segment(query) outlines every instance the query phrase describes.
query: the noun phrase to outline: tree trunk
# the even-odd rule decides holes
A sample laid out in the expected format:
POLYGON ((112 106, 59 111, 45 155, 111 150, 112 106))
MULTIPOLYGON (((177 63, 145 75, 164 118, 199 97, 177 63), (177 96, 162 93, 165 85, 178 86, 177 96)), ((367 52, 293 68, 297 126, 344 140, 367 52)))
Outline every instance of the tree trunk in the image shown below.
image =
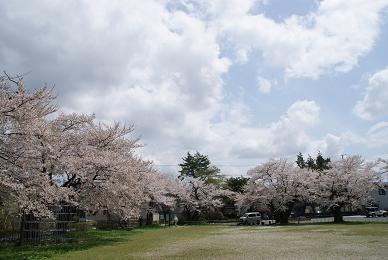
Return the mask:
POLYGON ((335 209, 334 207, 332 211, 334 218, 334 223, 342 223, 344 222, 343 217, 341 210, 341 207, 335 207, 335 209))
POLYGON ((288 210, 284 212, 280 212, 279 215, 279 221, 281 225, 286 225, 288 224, 288 220, 291 212, 291 210, 288 210))

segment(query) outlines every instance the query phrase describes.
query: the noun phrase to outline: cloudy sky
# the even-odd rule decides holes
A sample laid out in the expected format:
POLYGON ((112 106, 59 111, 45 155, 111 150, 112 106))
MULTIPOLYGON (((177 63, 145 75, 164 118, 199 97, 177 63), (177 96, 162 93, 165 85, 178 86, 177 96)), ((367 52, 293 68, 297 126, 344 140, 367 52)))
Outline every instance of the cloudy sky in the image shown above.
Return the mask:
POLYGON ((45 83, 54 84, 61 110, 66 112, 95 113, 97 118, 105 122, 119 121, 134 124, 144 146, 140 152, 165 171, 172 173, 187 151, 198 151, 206 155, 228 175, 243 175, 248 168, 271 157, 295 158, 298 152, 315 155, 319 151, 333 158, 339 158, 341 154, 360 154, 369 159, 388 156, 388 0, 200 0, 82 1, 68 0, 14 1, 0 0, 0 69, 12 74, 29 72, 25 79, 29 88, 36 88, 45 83))

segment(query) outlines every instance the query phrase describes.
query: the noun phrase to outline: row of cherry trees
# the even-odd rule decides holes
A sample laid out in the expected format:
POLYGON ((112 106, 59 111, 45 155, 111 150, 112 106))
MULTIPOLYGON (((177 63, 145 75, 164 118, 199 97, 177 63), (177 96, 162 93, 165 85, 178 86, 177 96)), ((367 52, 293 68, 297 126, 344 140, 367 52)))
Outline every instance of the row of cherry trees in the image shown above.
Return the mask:
POLYGON ((50 206, 62 203, 69 203, 90 211, 105 210, 124 219, 138 215, 144 202, 155 201, 170 206, 183 203, 192 210, 211 205, 218 206, 219 202, 210 186, 200 180, 190 179, 180 181, 167 177, 154 169, 151 162, 144 160, 135 152, 140 146, 139 141, 131 135, 133 128, 116 123, 112 125, 95 123, 94 115, 72 114, 58 113, 54 103, 55 97, 47 86, 33 91, 27 91, 20 77, 13 78, 5 74, 0 77, 0 206, 11 209, 17 214, 32 214, 36 216, 51 216, 50 206))
POLYGON ((317 206, 332 212, 335 222, 342 222, 342 214, 341 209, 347 206, 351 206, 354 210, 373 202, 370 196, 371 191, 378 188, 378 184, 381 177, 381 173, 388 170, 386 161, 380 160, 377 162, 366 162, 359 156, 350 156, 350 157, 332 162, 328 161, 323 167, 304 167, 303 164, 298 163, 299 167, 293 163, 289 161, 281 159, 277 160, 270 160, 263 164, 254 168, 248 172, 250 179, 244 193, 240 197, 239 204, 245 207, 265 208, 276 214, 282 223, 287 223, 289 217, 292 210, 297 203, 302 203, 306 205, 317 206), (382 172, 377 168, 379 163, 383 163, 382 172))
MULTIPOLYGON (((20 77, 12 78, 5 74, 0 79, 0 205, 19 214, 32 214, 36 216, 50 216, 50 206, 66 202, 87 210, 95 211, 103 209, 124 219, 138 215, 144 202, 154 201, 173 207, 178 204, 184 207, 188 215, 203 212, 212 208, 219 208, 227 197, 238 202, 243 207, 265 207, 279 215, 282 222, 286 222, 293 207, 299 202, 324 207, 332 211, 337 221, 341 220, 340 209, 347 205, 357 207, 366 203, 377 177, 375 170, 376 163, 365 163, 360 156, 354 156, 338 161, 320 160, 314 165, 310 158, 306 163, 298 156, 297 166, 286 160, 271 160, 248 171, 249 181, 245 187, 231 188, 234 192, 222 188, 224 181, 217 168, 211 167, 208 158, 199 154, 188 155, 181 167, 179 179, 170 178, 154 169, 152 163, 139 157, 136 152, 140 145, 138 139, 132 137, 133 128, 117 123, 110 125, 95 122, 94 115, 72 114, 58 113, 52 90, 46 86, 35 91, 27 91, 20 77)), ((381 160, 384 165, 383 170, 388 171, 388 162, 381 160)), ((235 179, 245 184, 247 179, 235 179)))

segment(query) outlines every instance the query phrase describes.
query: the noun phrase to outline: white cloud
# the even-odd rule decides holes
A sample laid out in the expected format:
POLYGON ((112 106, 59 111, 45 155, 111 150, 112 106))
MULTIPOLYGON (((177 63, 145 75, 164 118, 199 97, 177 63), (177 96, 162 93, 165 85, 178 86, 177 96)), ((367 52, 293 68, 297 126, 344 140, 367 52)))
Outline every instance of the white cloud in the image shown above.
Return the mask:
MULTIPOLYGON (((382 121, 373 125, 364 133, 360 134, 356 134, 350 131, 348 131, 338 134, 340 135, 327 134, 324 138, 316 140, 312 143, 312 147, 319 150, 324 152, 329 155, 337 155, 346 153, 346 149, 354 145, 358 146, 358 149, 375 149, 383 147, 388 145, 388 121, 382 121)), ((363 154, 361 151, 357 151, 355 152, 363 154)), ((374 157, 369 159, 375 159, 374 157)))
MULTIPOLYGON (((338 135, 328 134, 322 139, 315 140, 312 144, 313 149, 317 149, 324 152, 329 155, 335 155, 344 154, 351 146, 356 145, 360 149, 375 149, 383 147, 388 145, 388 121, 382 121, 373 125, 364 133, 360 134, 356 134, 350 131, 343 132, 338 135)), ((355 152, 358 153, 364 154, 359 150, 355 152)))
POLYGON ((388 67, 376 73, 369 78, 369 83, 363 100, 357 102, 356 106, 354 108, 354 113, 358 116, 363 119, 369 120, 388 115, 388 67))
POLYGON ((280 22, 275 21, 261 13, 252 15, 250 11, 255 1, 245 1, 224 1, 206 2, 208 12, 213 18, 213 26, 225 37, 234 43, 239 52, 244 48, 248 50, 255 49, 260 50, 267 64, 284 68, 288 77, 308 77, 317 78, 326 73, 334 71, 339 72, 348 72, 357 65, 359 59, 370 51, 378 36, 381 21, 380 14, 383 9, 388 6, 388 0, 367 1, 363 0, 349 0, 345 1, 335 0, 320 1, 317 10, 304 16, 293 15, 280 22))
MULTIPOLYGON (((321 138, 316 138, 307 132, 319 124, 320 107, 314 101, 300 100, 290 105, 285 114, 270 124, 261 126, 253 125, 253 119, 248 108, 243 103, 235 103, 224 108, 227 112, 220 122, 201 125, 202 141, 198 139, 190 150, 193 151, 197 150, 208 155, 216 163, 220 163, 227 166, 221 166, 223 173, 230 175, 237 175, 244 174, 253 165, 271 157, 284 157, 294 159, 295 155, 299 152, 315 154, 318 150, 328 156, 337 155, 343 146, 343 142, 342 137, 338 137, 330 134, 321 138), (228 167, 227 164, 250 165, 245 167, 228 167)), ((163 157, 173 160, 174 156, 170 156, 171 151, 176 154, 184 155, 187 150, 182 149, 182 146, 171 146, 171 141, 166 155, 155 154, 155 158, 163 157)), ((180 158, 174 158, 179 160, 173 163, 178 163, 180 158)))
POLYGON ((0 60, 4 61, 1 68, 13 73, 33 70, 26 78, 33 87, 39 86, 43 80, 56 83, 60 104, 64 111, 95 112, 98 118, 105 121, 117 120, 135 124, 137 133, 147 145, 145 149, 150 156, 156 158, 153 153, 161 157, 167 154, 166 150, 172 150, 179 159, 181 150, 196 149, 208 141, 211 135, 207 132, 212 119, 223 111, 223 84, 222 75, 228 70, 230 63, 228 59, 221 56, 215 33, 202 21, 179 10, 169 12, 163 1, 128 1, 124 4, 120 1, 96 1, 91 4, 87 1, 58 1, 36 2, 13 1, 0 5, 2 40, 0 47, 0 60))
POLYGON ((329 157, 335 157, 342 152, 343 148, 343 143, 344 141, 342 137, 331 134, 327 134, 323 139, 312 142, 310 147, 307 149, 308 153, 312 155, 317 153, 317 151, 319 151, 329 157))
POLYGON ((270 81, 263 77, 259 76, 258 75, 257 80, 258 88, 261 93, 265 94, 269 94, 271 92, 272 84, 270 81))
POLYGON ((287 119, 293 122, 298 125, 303 126, 310 126, 315 124, 319 121, 319 117, 320 107, 313 101, 304 100, 302 101, 298 101, 291 105, 287 112, 287 119))
MULTIPOLYGON (((233 131, 225 134, 232 137, 226 139, 228 140, 233 140, 231 151, 236 156, 244 158, 259 158, 271 156, 286 156, 291 154, 295 154, 299 151, 305 151, 309 145, 313 138, 308 135, 305 130, 316 125, 319 121, 319 115, 320 107, 313 101, 302 100, 304 101, 298 101, 291 105, 287 111, 287 114, 283 116, 277 121, 265 127, 238 127, 238 131, 233 131), (244 138, 239 138, 240 136, 244 138)), ((222 126, 221 129, 232 129, 234 128, 222 126)))
MULTIPOLYGON (((249 107, 240 100, 227 100, 222 77, 227 73, 232 62, 246 63, 254 51, 259 50, 268 64, 284 67, 289 76, 306 76, 317 77, 331 69, 345 71, 356 65, 359 58, 369 51, 378 33, 379 18, 378 12, 387 1, 349 1, 340 6, 331 0, 323 1, 318 10, 304 17, 294 16, 278 23, 262 14, 252 15, 249 11, 258 1, 248 0, 183 1, 185 11, 167 6, 179 1, 92 1, 48 1, 5 1, 0 6, 2 40, 0 44, 1 68, 13 73, 32 71, 26 78, 32 87, 37 87, 44 81, 56 84, 60 105, 66 111, 95 112, 98 118, 105 121, 115 120, 135 124, 136 132, 146 145, 143 152, 147 157, 163 164, 176 164, 188 150, 196 150, 209 155, 211 159, 232 162, 244 159, 262 159, 271 156, 295 156, 296 152, 336 151, 342 147, 343 137, 328 134, 321 138, 315 137, 308 132, 319 124, 320 107, 313 101, 302 100, 290 105, 284 115, 265 126, 255 121, 249 107), (236 49, 236 53, 222 53, 223 47, 236 49)), ((257 81, 260 92, 269 93, 276 82, 259 77, 257 81)))
POLYGON ((380 147, 388 144, 388 121, 382 121, 372 126, 368 131, 366 135, 366 146, 371 147, 380 147))
POLYGON ((242 64, 246 63, 248 60, 248 51, 244 49, 241 49, 236 51, 236 55, 235 59, 237 63, 242 64))

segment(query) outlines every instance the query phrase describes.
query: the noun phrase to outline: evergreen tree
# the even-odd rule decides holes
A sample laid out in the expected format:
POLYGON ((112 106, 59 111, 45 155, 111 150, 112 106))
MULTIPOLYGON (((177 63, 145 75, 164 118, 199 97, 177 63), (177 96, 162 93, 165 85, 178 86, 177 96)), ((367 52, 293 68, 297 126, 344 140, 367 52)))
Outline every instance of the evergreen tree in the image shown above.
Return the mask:
POLYGON ((186 177, 190 177, 199 179, 204 182, 208 184, 213 184, 220 185, 223 180, 223 176, 219 174, 221 170, 216 167, 211 165, 210 161, 207 156, 203 155, 198 152, 192 154, 188 152, 186 157, 182 158, 183 163, 179 164, 181 168, 179 172, 180 172, 179 179, 182 180, 186 177))
POLYGON ((299 168, 301 168, 301 169, 306 167, 306 161, 305 163, 304 158, 301 152, 299 152, 298 156, 297 154, 297 158, 296 162, 299 168))
POLYGON ((315 160, 309 155, 308 156, 307 160, 306 165, 309 170, 315 170, 316 168, 315 160))
POLYGON ((225 184, 225 188, 232 191, 240 193, 243 193, 245 187, 248 182, 249 178, 247 178, 242 176, 240 177, 231 177, 226 180, 225 184))
POLYGON ((297 158, 296 162, 299 168, 307 168, 310 170, 316 170, 321 171, 325 170, 330 169, 330 165, 331 159, 328 157, 325 159, 322 155, 320 151, 319 150, 315 161, 309 154, 307 160, 305 161, 303 156, 301 152, 297 155, 297 158))
POLYGON ((321 171, 325 170, 330 169, 329 162, 330 164, 331 160, 329 157, 325 159, 323 157, 321 153, 319 151, 318 154, 316 158, 315 163, 316 169, 321 171))

